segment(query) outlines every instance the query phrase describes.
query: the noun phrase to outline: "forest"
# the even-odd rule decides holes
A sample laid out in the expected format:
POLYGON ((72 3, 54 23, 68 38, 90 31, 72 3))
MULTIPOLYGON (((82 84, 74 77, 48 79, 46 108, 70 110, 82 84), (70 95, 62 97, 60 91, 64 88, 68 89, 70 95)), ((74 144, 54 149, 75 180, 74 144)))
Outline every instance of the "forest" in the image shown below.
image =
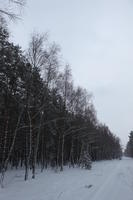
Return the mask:
POLYGON ((119 138, 113 134, 107 125, 101 123, 97 116, 95 108, 93 104, 93 99, 92 94, 80 86, 75 86, 70 65, 62 63, 61 50, 59 45, 54 42, 50 42, 47 33, 43 34, 34 31, 31 35, 28 48, 24 51, 19 45, 16 45, 10 41, 10 32, 6 21, 2 14, 0 22, 0 182, 2 186, 6 170, 24 168, 24 180, 28 179, 29 172, 33 173, 31 178, 35 178, 37 168, 41 169, 42 173, 46 169, 50 167, 55 170, 63 171, 64 166, 74 167, 77 166, 90 170, 92 161, 121 158, 122 154, 122 150, 119 138))

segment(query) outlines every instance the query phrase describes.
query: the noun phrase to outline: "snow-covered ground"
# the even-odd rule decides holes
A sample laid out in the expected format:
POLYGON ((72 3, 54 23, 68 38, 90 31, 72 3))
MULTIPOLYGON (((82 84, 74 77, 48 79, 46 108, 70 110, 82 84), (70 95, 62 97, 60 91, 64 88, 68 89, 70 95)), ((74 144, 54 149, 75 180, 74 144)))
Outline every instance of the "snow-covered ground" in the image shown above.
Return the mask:
POLYGON ((29 180, 25 182, 23 180, 23 171, 14 171, 8 172, 6 177, 5 188, 0 190, 0 200, 133 200, 133 159, 127 158, 123 158, 122 160, 104 161, 97 162, 93 163, 92 170, 89 171, 87 170, 77 168, 71 169, 65 168, 64 172, 60 172, 56 173, 51 170, 44 171, 43 173, 38 172, 35 180, 29 180))

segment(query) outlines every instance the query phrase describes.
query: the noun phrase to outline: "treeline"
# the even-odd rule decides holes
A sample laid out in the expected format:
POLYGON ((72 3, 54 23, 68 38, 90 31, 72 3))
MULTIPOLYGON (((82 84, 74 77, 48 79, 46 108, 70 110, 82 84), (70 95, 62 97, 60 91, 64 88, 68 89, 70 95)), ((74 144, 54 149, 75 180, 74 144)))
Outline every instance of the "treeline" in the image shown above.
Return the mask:
POLYGON ((129 140, 126 147, 125 152, 125 156, 132 157, 133 157, 133 131, 131 131, 129 135, 129 140))
POLYGON ((92 161, 97 160, 119 158, 121 155, 121 148, 119 139, 114 135, 111 132, 107 126, 99 123, 97 119, 95 110, 92 102, 91 95, 84 89, 80 87, 74 87, 70 68, 67 64, 64 68, 61 63, 60 48, 54 43, 49 43, 47 35, 43 35, 34 33, 31 37, 28 50, 26 52, 22 52, 21 48, 9 41, 9 35, 8 30, 5 25, 1 23, 0 30, 0 162, 1 184, 3 180, 5 172, 9 167, 18 169, 20 167, 25 168, 25 180, 27 180, 29 170, 32 170, 32 178, 35 178, 35 172, 36 166, 40 166, 42 171, 49 166, 62 170, 64 165, 74 166, 78 165, 86 168, 90 168, 90 158, 92 161))

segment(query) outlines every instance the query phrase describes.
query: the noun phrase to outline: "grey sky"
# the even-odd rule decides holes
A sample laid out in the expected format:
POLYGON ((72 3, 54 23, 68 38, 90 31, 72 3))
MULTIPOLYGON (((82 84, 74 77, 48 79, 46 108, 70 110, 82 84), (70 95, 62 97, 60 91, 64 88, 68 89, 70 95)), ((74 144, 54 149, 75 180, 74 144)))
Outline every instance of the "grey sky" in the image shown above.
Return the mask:
POLYGON ((24 48, 26 48, 31 32, 35 29, 41 32, 50 31, 50 40, 53 40, 60 44, 62 48, 62 54, 66 61, 70 63, 75 83, 84 87, 93 93, 94 97, 94 102, 97 112, 98 118, 103 122, 107 123, 112 131, 122 139, 122 143, 125 145, 128 139, 128 134, 133 127, 133 79, 133 0, 27 0, 27 5, 23 15, 23 21, 11 25, 12 35, 13 40, 18 43, 24 48))

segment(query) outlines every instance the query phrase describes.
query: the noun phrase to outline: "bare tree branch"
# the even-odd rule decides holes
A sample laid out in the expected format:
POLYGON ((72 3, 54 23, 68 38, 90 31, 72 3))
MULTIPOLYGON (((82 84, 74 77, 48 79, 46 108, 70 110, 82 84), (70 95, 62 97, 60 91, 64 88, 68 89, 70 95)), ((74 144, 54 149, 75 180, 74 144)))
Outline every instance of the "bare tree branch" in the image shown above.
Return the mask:
MULTIPOLYGON (((16 9, 14 9, 15 7, 15 5, 17 5, 17 9, 20 9, 20 8, 24 7, 24 6, 26 2, 26 0, 8 0, 5 5, 7 6, 3 7, 2 6, 1 4, 0 7, 0 15, 7 17, 13 21, 16 20, 20 19, 19 13, 18 15, 15 11, 16 9)), ((3 4, 4 6, 4 3, 3 4)))
POLYGON ((15 14, 14 13, 3 10, 0 9, 0 13, 5 15, 9 17, 10 19, 14 21, 15 19, 19 19, 19 17, 15 14))

